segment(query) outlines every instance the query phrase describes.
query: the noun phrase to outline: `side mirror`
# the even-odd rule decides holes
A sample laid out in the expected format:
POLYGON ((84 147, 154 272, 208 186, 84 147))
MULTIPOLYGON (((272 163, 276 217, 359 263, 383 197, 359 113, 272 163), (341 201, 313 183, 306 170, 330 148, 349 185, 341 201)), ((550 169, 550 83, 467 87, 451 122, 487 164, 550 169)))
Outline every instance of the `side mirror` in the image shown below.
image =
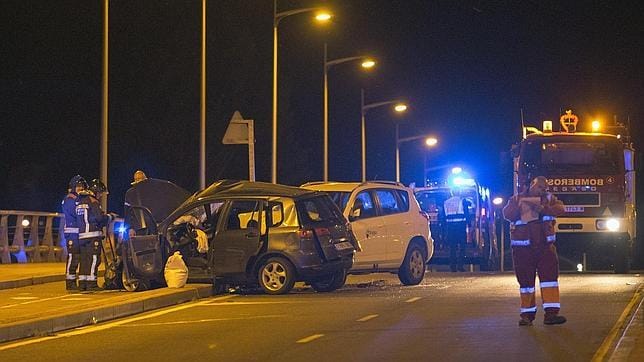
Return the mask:
POLYGON ((357 208, 352 210, 350 215, 350 219, 354 220, 359 218, 361 215, 361 209, 359 208, 357 208))

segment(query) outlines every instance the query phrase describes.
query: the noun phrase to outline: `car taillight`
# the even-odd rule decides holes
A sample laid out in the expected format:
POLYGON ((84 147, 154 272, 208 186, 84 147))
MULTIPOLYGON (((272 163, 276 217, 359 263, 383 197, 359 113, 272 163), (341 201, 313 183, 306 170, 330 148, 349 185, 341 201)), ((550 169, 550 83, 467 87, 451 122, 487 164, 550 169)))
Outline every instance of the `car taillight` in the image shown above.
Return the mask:
POLYGON ((320 228, 315 228, 315 233, 316 233, 318 237, 330 235, 330 232, 328 228, 324 227, 318 227, 320 228))
POLYGON ((313 235, 313 230, 309 229, 301 229, 299 232, 299 237, 302 239, 312 239, 314 234, 313 235))

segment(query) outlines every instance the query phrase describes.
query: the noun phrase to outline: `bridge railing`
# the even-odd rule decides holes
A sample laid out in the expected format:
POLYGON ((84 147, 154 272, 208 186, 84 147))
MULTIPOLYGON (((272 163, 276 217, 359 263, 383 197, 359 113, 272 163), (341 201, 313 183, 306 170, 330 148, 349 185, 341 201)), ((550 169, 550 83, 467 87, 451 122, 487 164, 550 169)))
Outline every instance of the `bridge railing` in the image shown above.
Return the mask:
MULTIPOLYGON (((66 242, 64 235, 64 215, 60 213, 30 211, 0 210, 0 263, 4 264, 15 263, 40 262, 58 262, 65 261, 67 253, 66 242)), ((107 228, 110 240, 114 240, 114 223, 107 228)))

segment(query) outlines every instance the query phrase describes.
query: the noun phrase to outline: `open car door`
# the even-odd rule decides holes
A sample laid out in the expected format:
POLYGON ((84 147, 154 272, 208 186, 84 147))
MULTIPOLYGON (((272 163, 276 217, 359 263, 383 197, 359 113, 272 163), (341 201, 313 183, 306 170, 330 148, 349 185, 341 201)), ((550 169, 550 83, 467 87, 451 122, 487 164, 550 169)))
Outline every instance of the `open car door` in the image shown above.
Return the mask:
POLYGON ((123 263, 122 282, 127 291, 146 290, 154 284, 163 284, 163 270, 167 256, 166 247, 162 242, 158 232, 158 223, 163 220, 186 200, 190 195, 186 190, 168 181, 155 179, 147 179, 136 184, 125 193, 125 223, 127 230, 121 246, 121 255, 123 263))

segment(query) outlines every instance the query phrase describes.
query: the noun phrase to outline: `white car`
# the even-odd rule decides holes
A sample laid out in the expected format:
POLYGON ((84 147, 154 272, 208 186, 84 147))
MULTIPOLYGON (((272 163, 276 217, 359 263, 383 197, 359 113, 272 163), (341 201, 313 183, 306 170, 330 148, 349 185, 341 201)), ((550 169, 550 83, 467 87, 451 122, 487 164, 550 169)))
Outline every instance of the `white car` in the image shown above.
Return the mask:
POLYGON ((429 227, 428 217, 420 208, 411 189, 395 182, 378 181, 362 182, 313 182, 302 185, 303 188, 327 192, 350 222, 353 231, 360 244, 361 251, 356 253, 353 266, 349 272, 351 274, 359 274, 375 272, 389 272, 398 274, 400 281, 405 285, 417 285, 423 280, 426 264, 433 254, 433 243, 429 227))

